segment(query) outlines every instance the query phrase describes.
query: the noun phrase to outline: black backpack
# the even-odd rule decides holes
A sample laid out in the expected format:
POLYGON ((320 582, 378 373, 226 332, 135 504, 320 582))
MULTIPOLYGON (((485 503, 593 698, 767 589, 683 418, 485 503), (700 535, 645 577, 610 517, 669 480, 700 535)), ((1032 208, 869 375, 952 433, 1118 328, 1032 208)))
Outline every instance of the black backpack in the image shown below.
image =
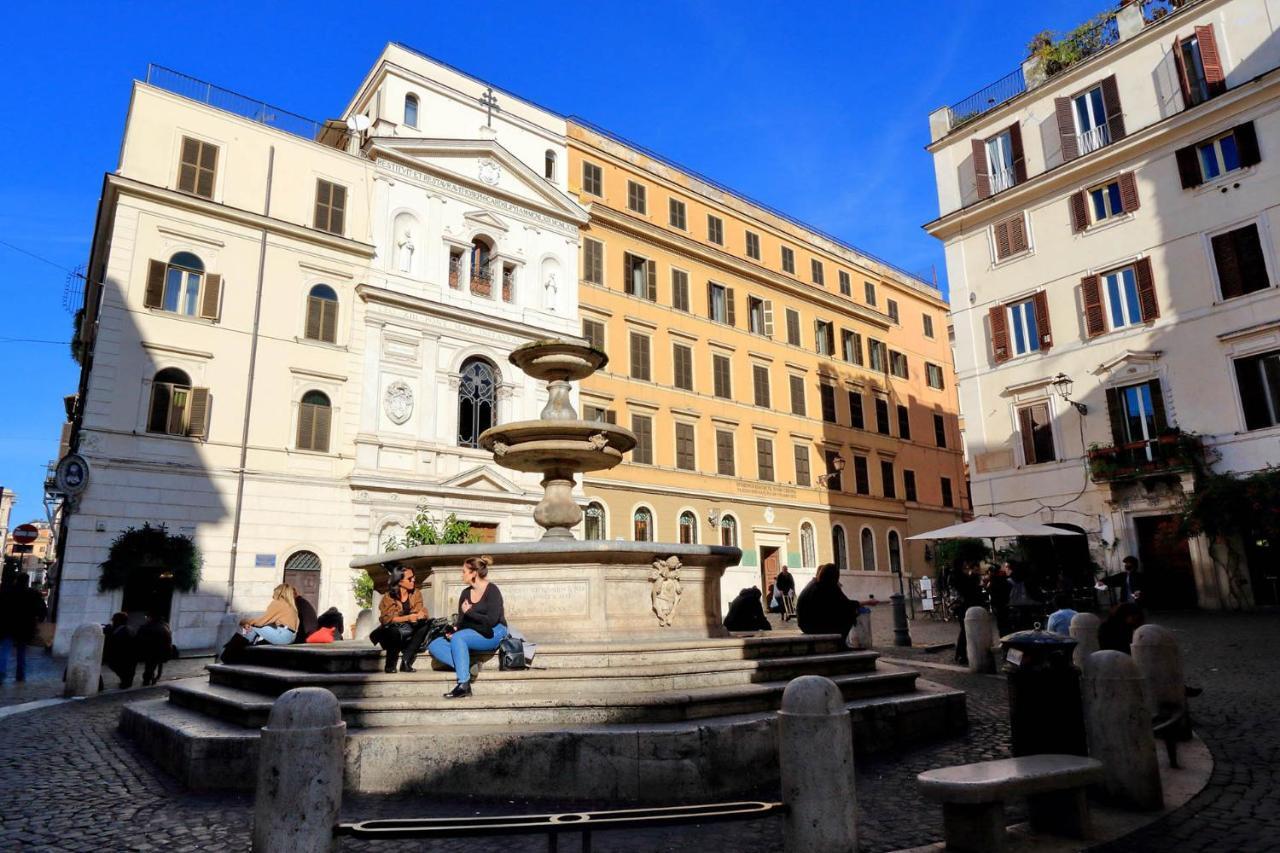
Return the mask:
POLYGON ((500 642, 498 650, 499 668, 504 671, 511 670, 521 670, 528 669, 528 664, 524 652, 523 642, 518 638, 511 636, 506 636, 500 642))

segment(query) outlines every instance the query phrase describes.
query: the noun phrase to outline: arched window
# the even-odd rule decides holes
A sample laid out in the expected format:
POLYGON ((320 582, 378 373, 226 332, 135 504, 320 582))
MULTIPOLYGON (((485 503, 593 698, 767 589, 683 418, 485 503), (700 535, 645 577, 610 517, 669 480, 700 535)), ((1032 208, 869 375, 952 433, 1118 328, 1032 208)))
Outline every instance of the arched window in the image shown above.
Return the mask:
POLYGON ((478 447, 480 435, 495 424, 497 380, 496 370, 487 360, 480 358, 470 358, 462 364, 458 403, 458 445, 464 447, 478 447))
POLYGON ((549 180, 554 180, 556 176, 556 152, 548 148, 545 153, 544 162, 544 177, 549 180))
POLYGON ((592 501, 584 510, 585 522, 585 533, 583 537, 587 540, 598 541, 606 539, 607 535, 605 508, 601 503, 592 501))
POLYGON ((298 596, 305 599, 314 606, 319 601, 321 560, 311 551, 301 550, 293 553, 285 560, 283 582, 293 586, 298 596))
POLYGON ((888 534, 888 554, 890 567, 890 571, 896 573, 902 573, 902 567, 901 539, 897 531, 891 530, 888 534))
POLYGON ((816 541, 813 525, 805 521, 801 526, 800 531, 800 535, 802 562, 803 566, 808 567, 813 567, 817 565, 816 541))
POLYGON ((470 290, 472 294, 489 298, 492 292, 491 271, 490 267, 491 257, 491 246, 481 238, 476 238, 472 243, 470 260, 471 264, 471 281, 470 290))
POLYGON ((150 307, 159 307, 164 310, 190 316, 204 316, 216 320, 218 295, 214 293, 205 294, 212 302, 209 312, 200 310, 204 307, 200 295, 205 279, 205 267, 200 258, 190 252, 180 252, 173 255, 164 269, 163 292, 157 304, 152 306, 155 294, 147 293, 147 302, 150 307))
POLYGON ((317 571, 321 569, 321 562, 318 556, 311 551, 301 550, 293 553, 286 560, 284 567, 286 571, 292 570, 307 571, 317 571))
POLYGON ((635 510, 633 517, 633 537, 634 541, 646 542, 653 541, 653 515, 651 510, 646 507, 640 507, 635 510))
POLYGON ((697 544, 698 540, 698 520, 696 515, 691 511, 683 511, 679 517, 679 541, 683 544, 697 544))
POLYGON ((735 517, 731 515, 725 515, 721 517, 720 526, 720 532, 721 544, 725 546, 734 547, 738 547, 738 524, 735 517))
MULTIPOLYGON (((147 427, 147 432, 174 435, 188 435, 191 417, 193 390, 189 376, 182 370, 175 368, 168 368, 158 371, 152 380, 151 397, 147 427)), ((200 415, 198 426, 203 426, 203 413, 196 413, 200 415)))
POLYGON ((861 548, 862 566, 863 571, 871 572, 876 571, 876 561, 874 541, 874 537, 870 528, 863 528, 861 532, 860 541, 861 548))
POLYGON ((318 284, 311 288, 308 296, 304 338, 336 344, 336 327, 338 304, 336 292, 328 285, 318 284))
POLYGON ((329 452, 332 407, 329 398, 322 392, 313 390, 305 393, 300 401, 296 445, 297 449, 324 452, 329 452))
POLYGON ((839 570, 844 571, 848 569, 848 558, 846 537, 844 528, 838 524, 832 527, 832 543, 833 561, 839 570))
POLYGON ((404 124, 413 128, 418 128, 418 119, 419 105, 418 98, 412 94, 405 95, 404 106, 404 124))

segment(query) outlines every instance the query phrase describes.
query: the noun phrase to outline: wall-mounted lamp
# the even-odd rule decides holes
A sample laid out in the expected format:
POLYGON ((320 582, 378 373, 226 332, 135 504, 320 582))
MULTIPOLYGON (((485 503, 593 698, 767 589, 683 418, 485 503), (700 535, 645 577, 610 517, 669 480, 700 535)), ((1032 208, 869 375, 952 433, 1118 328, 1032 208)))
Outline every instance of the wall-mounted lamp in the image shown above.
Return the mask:
POLYGON ((1084 404, 1070 399, 1073 387, 1073 380, 1064 373, 1059 373, 1050 381, 1054 390, 1064 401, 1074 407, 1082 416, 1088 414, 1088 407, 1084 404))
POLYGON ((826 474, 820 475, 816 478, 817 482, 820 486, 830 488, 830 480, 838 478, 846 466, 846 462, 844 458, 840 456, 836 456, 831 461, 831 466, 834 470, 830 471, 826 474))

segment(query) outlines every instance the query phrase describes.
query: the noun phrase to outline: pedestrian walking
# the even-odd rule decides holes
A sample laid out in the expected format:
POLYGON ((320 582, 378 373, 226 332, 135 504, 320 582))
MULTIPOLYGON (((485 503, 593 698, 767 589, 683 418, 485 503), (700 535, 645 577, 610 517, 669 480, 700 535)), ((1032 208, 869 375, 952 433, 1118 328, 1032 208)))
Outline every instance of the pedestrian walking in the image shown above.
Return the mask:
POLYGON ((37 626, 45 618, 46 610, 42 596, 30 587, 30 577, 24 573, 18 573, 5 583, 0 583, 0 683, 6 679, 10 646, 14 646, 16 659, 16 681, 25 682, 27 647, 35 635, 37 626))
POLYGON ((128 624, 128 613, 118 612, 111 617, 111 622, 103 626, 104 632, 103 664, 118 677, 120 689, 127 689, 131 687, 135 678, 138 661, 136 639, 128 624))
POLYGON ((790 573, 788 567, 783 564, 775 580, 775 585, 783 622, 796 618, 796 587, 794 575, 790 573))
POLYGON ((983 605, 976 564, 965 562, 954 567, 949 582, 954 595, 952 607, 953 613, 960 625, 955 647, 955 663, 968 666, 968 658, 964 617, 970 607, 983 605))
POLYGON ((143 686, 150 686, 157 683, 163 672, 163 666, 167 661, 176 657, 176 650, 173 644, 171 629, 160 613, 154 611, 148 614, 148 619, 138 630, 136 641, 138 657, 144 666, 143 679, 143 686))

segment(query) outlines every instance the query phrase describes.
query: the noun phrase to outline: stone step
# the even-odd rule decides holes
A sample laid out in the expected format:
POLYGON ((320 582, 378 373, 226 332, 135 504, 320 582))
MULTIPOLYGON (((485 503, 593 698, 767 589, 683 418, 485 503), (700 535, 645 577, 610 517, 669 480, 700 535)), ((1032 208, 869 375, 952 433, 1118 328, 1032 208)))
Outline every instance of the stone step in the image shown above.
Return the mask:
MULTIPOLYGON (((810 635, 779 633, 730 638, 627 643, 537 643, 536 665, 547 669, 627 666, 724 660, 749 660, 840 652, 844 648, 841 639, 835 635, 810 635)), ((383 650, 366 641, 349 640, 325 645, 257 646, 245 650, 242 663, 316 673, 359 672, 379 672, 382 667, 383 650)))
MULTIPOLYGON (((340 698, 343 717, 352 728, 417 726, 490 725, 586 725, 669 722, 777 710, 787 680, 760 683, 659 692, 619 694, 602 690, 577 694, 487 693, 483 684, 476 686, 476 694, 464 700, 446 700, 438 693, 405 697, 340 698)), ((273 697, 223 685, 183 681, 170 687, 170 703, 245 727, 260 727, 266 724, 273 697)), ((847 701, 912 692, 918 674, 885 666, 873 671, 832 677, 847 701)))
MULTIPOLYGON (((621 693, 647 693, 787 680, 805 674, 835 676, 875 670, 876 652, 847 652, 793 657, 632 665, 624 667, 558 668, 503 672, 490 659, 475 678, 485 695, 621 693)), ((210 683, 275 697, 290 689, 303 686, 323 686, 340 698, 406 697, 435 694, 450 687, 455 678, 451 670, 431 670, 432 662, 420 658, 416 673, 307 673, 277 668, 242 665, 210 665, 210 683)))

